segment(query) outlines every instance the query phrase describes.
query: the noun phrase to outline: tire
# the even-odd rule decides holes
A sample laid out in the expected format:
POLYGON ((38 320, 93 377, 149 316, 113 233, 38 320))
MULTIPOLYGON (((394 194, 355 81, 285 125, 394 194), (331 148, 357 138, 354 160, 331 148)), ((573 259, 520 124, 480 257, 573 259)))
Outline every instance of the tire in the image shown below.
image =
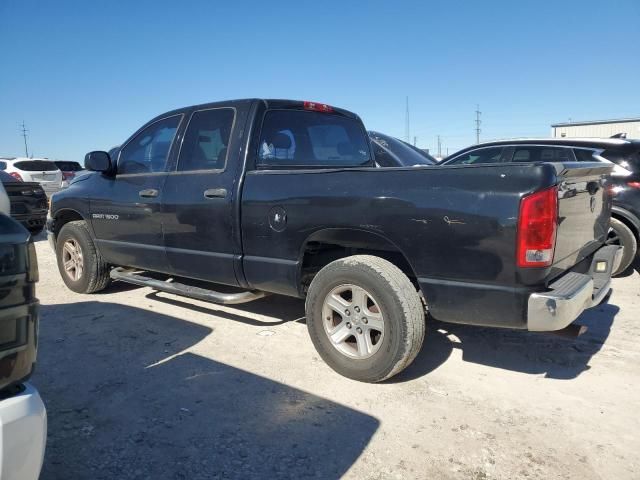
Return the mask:
POLYGON ((619 245, 623 247, 622 259, 620 265, 617 270, 613 272, 612 276, 617 276, 623 273, 631 264, 634 260, 637 252, 637 241, 635 235, 629 227, 621 221, 615 218, 611 218, 609 234, 606 243, 609 245, 619 245))
POLYGON ((334 370, 345 377, 364 382, 379 382, 394 376, 410 365, 420 351, 425 336, 425 319, 424 308, 418 293, 408 277, 396 266, 381 258, 368 255, 357 255, 334 261, 327 265, 315 276, 308 290, 305 307, 308 331, 315 348, 324 361, 334 370))
POLYGON ((58 235, 56 245, 56 252, 58 268, 62 279, 69 289, 77 293, 93 293, 104 289, 110 283, 109 266, 104 260, 96 248, 85 221, 73 221, 64 225, 58 235), (70 271, 65 268, 65 260, 72 260, 76 267, 70 271), (72 245, 76 252, 74 257, 72 245))

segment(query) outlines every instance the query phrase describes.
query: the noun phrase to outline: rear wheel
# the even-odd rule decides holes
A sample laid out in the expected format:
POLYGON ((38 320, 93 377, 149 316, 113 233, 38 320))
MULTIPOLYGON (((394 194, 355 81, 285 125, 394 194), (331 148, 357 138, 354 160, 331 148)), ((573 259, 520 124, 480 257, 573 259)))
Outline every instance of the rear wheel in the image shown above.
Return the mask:
POLYGON ((610 218, 610 226, 606 243, 608 245, 620 245, 623 249, 621 263, 617 270, 613 272, 613 276, 621 275, 631 264, 636 256, 637 248, 637 241, 635 236, 629 227, 619 220, 615 218, 610 218))
POLYGON ((378 257, 366 255, 357 255, 332 262, 321 270, 314 278, 309 288, 306 303, 306 315, 309 334, 319 354, 328 365, 340 374, 359 381, 378 382, 390 378, 403 370, 414 360, 422 345, 425 332, 424 308, 417 291, 407 276, 393 264, 378 257))
POLYGON ((56 249, 58 268, 63 280, 69 289, 78 293, 92 293, 104 289, 110 281, 108 264, 104 260, 96 248, 85 221, 73 221, 64 225, 57 236, 56 249))

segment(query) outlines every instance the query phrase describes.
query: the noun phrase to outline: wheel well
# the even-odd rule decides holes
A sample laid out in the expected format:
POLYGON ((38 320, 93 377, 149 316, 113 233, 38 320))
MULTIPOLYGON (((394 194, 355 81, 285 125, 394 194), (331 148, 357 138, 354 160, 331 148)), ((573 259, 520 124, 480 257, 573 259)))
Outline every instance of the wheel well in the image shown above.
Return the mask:
POLYGON ((85 219, 77 211, 73 210, 66 209, 59 212, 55 215, 55 221, 53 225, 53 232, 56 237, 64 225, 72 221, 83 220, 85 219))
POLYGON ((380 257, 392 263, 402 270, 416 287, 418 289, 417 277, 406 257, 397 246, 384 237, 375 233, 363 231, 355 231, 335 230, 317 233, 310 237, 305 244, 302 256, 300 278, 302 293, 306 293, 307 288, 315 276, 323 267, 336 260, 358 254, 366 254, 380 257))
POLYGON ((637 241, 640 242, 640 233, 637 229, 633 222, 632 222, 627 218, 624 216, 614 212, 612 212, 611 217, 616 219, 623 223, 624 224, 629 228, 636 238, 637 241))

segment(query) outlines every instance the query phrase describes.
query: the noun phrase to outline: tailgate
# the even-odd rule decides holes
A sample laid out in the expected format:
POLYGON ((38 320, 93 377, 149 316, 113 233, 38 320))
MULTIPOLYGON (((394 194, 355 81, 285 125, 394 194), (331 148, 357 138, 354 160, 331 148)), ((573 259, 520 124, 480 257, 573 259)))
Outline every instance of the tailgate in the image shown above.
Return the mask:
POLYGON ((558 224, 554 262, 554 267, 569 268, 588 256, 604 243, 608 231, 611 207, 611 200, 604 186, 604 178, 612 171, 612 165, 596 162, 569 162, 556 165, 558 181, 558 224))

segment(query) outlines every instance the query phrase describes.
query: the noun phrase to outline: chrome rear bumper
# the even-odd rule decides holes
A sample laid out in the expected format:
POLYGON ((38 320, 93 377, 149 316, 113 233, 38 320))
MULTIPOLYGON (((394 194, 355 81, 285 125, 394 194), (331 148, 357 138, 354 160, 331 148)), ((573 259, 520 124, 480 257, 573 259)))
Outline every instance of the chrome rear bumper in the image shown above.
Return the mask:
POLYGON ((621 261, 622 249, 617 246, 607 246, 602 248, 594 255, 590 269, 588 273, 569 272, 548 286, 550 291, 530 294, 528 301, 527 329, 531 331, 553 331, 563 329, 569 325, 586 309, 600 304, 611 291, 611 273, 616 270, 621 261), (599 262, 606 262, 606 271, 597 271, 596 267, 599 262))

